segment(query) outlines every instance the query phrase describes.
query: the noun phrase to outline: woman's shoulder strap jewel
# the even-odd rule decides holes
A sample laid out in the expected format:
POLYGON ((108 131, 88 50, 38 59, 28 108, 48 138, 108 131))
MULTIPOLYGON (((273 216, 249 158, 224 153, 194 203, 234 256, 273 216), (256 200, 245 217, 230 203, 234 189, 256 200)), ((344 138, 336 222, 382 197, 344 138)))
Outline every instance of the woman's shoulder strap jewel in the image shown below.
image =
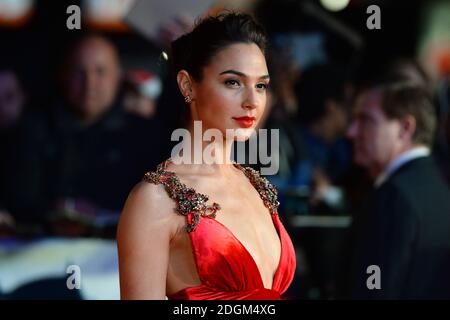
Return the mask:
POLYGON ((271 214, 278 214, 277 210, 279 205, 278 197, 278 193, 276 188, 273 184, 269 182, 267 178, 261 176, 260 172, 250 167, 243 167, 238 164, 237 166, 242 170, 255 188, 258 192, 263 201, 264 205, 268 208, 271 214))
POLYGON ((203 216, 214 218, 216 217, 216 212, 220 209, 220 205, 216 203, 210 205, 206 204, 209 199, 208 196, 197 192, 192 188, 190 188, 181 182, 174 172, 166 171, 167 160, 159 165, 158 165, 157 170, 153 172, 152 171, 145 173, 143 180, 150 183, 157 184, 162 184, 170 198, 174 200, 176 204, 175 212, 187 217, 187 232, 193 232, 200 221, 200 217, 203 216))

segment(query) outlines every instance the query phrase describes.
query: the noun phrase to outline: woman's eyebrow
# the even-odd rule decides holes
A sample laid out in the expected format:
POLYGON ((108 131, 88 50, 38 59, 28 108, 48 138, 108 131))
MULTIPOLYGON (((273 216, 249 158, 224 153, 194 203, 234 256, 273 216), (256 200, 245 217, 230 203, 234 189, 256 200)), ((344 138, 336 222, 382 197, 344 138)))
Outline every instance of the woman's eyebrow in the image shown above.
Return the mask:
MULTIPOLYGON (((248 77, 247 75, 239 71, 234 70, 230 69, 231 70, 227 70, 220 73, 220 75, 227 74, 233 74, 242 77, 248 77)), ((259 79, 268 79, 271 77, 268 74, 266 75, 262 75, 264 76, 259 77, 259 79)))

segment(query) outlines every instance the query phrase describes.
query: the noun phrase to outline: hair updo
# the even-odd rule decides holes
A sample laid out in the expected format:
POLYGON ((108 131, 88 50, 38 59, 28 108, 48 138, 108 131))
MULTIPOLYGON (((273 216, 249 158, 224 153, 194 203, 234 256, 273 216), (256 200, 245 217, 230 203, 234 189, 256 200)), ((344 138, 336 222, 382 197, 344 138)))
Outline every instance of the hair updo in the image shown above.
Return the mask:
POLYGON ((192 31, 183 35, 171 43, 172 66, 175 73, 185 69, 196 81, 202 81, 202 69, 209 64, 215 55, 221 50, 230 45, 238 43, 256 44, 264 54, 267 44, 267 36, 262 26, 258 23, 248 14, 230 12, 214 16, 207 17, 198 21, 192 31))

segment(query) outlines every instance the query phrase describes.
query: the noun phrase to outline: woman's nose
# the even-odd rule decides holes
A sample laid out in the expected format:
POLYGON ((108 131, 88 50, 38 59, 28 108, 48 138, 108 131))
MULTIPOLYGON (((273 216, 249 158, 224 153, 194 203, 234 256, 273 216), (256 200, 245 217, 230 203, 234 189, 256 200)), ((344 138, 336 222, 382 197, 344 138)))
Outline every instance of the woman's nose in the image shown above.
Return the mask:
POLYGON ((255 89, 249 89, 246 95, 245 99, 243 103, 243 108, 248 109, 253 109, 257 108, 259 101, 258 93, 257 93, 255 89))

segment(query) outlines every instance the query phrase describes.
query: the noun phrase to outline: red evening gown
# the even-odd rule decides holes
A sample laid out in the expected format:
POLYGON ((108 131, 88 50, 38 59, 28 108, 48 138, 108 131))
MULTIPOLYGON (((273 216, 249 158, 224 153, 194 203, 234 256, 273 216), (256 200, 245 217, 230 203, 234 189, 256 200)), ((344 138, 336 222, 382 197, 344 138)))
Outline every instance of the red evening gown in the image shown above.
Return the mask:
POLYGON ((255 170, 235 164, 236 167, 243 171, 260 195, 266 207, 268 208, 281 242, 281 253, 279 263, 270 289, 264 287, 262 279, 256 263, 249 252, 227 227, 215 219, 216 211, 220 210, 220 206, 216 203, 207 206, 208 196, 199 193, 180 182, 175 173, 165 170, 170 159, 159 165, 156 172, 148 172, 143 179, 149 183, 163 184, 170 197, 175 200, 177 213, 185 215, 187 220, 187 228, 191 241, 198 274, 202 285, 185 288, 169 296, 168 299, 192 300, 209 300, 213 299, 226 300, 278 300, 288 288, 293 279, 296 266, 295 251, 290 238, 281 221, 277 212, 278 202, 276 198, 276 190, 270 183, 255 170))

